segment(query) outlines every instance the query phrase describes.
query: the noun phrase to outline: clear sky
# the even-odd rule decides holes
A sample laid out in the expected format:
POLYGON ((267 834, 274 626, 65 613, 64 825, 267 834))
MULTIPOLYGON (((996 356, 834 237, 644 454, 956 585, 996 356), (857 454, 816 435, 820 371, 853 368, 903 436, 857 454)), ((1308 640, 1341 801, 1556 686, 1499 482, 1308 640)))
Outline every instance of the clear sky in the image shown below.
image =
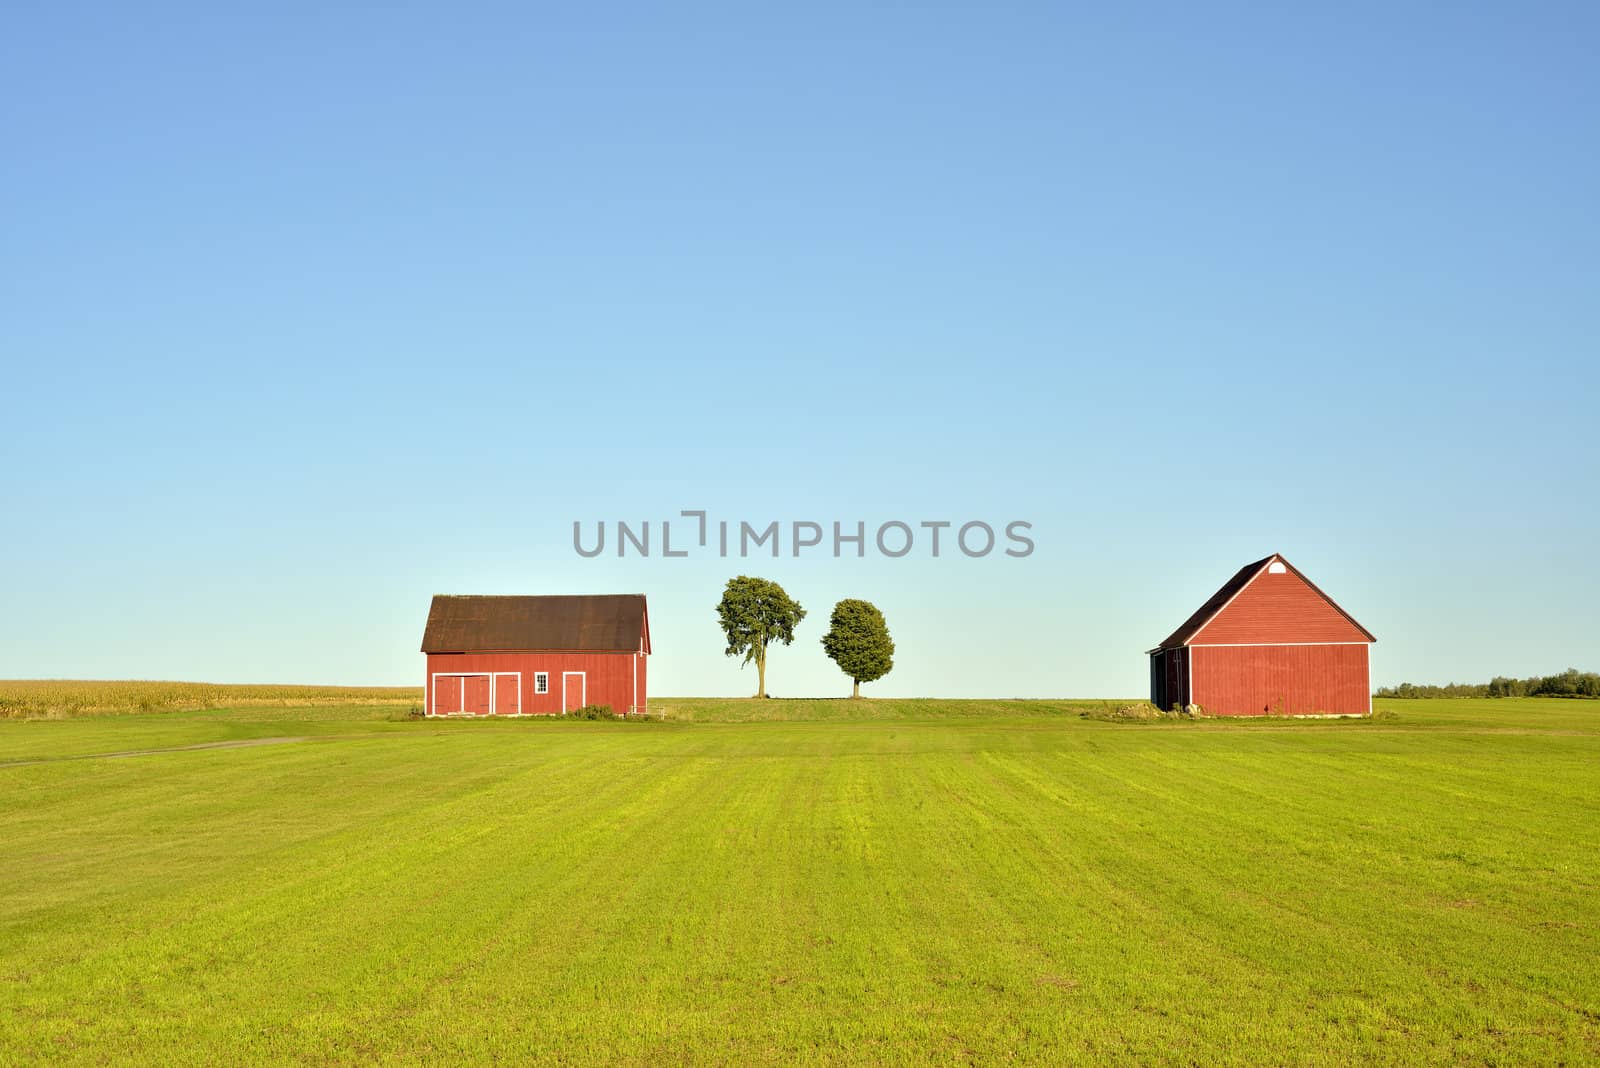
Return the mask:
POLYGON ((879 695, 1138 696, 1146 690, 1145 652, 1241 564, 1279 550, 1377 634, 1375 682, 1466 680, 1600 666, 1600 7, 1576 4, 1104 5, 201 5, 12 4, 0 19, 0 558, 0 675, 420 684, 419 638, 431 593, 645 592, 651 597, 655 694, 753 693, 754 672, 723 658, 713 610, 725 578, 743 571, 778 579, 811 610, 794 648, 774 653, 768 686, 778 696, 846 692, 817 643, 836 598, 862 596, 882 607, 901 648, 879 695), (864 558, 578 557, 572 522, 653 522, 699 507, 732 522, 1031 521, 1032 556, 864 558))

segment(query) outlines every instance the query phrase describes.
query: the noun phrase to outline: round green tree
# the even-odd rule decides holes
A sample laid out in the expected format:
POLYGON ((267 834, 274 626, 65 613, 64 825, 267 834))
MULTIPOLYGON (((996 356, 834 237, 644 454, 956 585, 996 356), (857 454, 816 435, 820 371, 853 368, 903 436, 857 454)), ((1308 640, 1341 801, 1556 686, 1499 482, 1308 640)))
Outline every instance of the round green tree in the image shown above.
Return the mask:
POLYGON ((894 645, 883 613, 872 603, 857 599, 843 599, 836 604, 831 615, 829 631, 821 639, 825 652, 853 682, 853 697, 859 698, 859 684, 880 679, 892 669, 894 645))
POLYGON ((729 580, 717 609, 720 624, 727 642, 725 656, 743 656, 743 663, 755 662, 758 670, 758 697, 766 698, 765 679, 768 647, 774 642, 792 644, 795 629, 806 614, 804 608, 787 594, 780 585, 767 579, 742 575, 729 580))

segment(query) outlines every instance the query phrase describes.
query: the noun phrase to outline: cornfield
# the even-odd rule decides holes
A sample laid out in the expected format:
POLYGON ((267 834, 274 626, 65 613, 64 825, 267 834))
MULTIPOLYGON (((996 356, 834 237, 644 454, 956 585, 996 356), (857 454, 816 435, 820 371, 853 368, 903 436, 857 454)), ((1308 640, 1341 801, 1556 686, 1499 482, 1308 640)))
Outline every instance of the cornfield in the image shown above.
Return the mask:
POLYGON ((327 704, 390 704, 401 706, 420 703, 423 694, 420 687, 353 687, 335 686, 223 684, 159 681, 0 680, 0 719, 47 718, 198 710, 239 706, 297 706, 327 704))

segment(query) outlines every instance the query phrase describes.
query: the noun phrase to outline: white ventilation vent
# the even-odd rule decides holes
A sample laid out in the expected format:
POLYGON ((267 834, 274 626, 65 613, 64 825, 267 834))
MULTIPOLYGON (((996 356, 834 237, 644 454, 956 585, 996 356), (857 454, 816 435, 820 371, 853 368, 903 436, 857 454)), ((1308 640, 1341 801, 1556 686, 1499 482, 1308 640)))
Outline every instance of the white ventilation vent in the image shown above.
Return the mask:
POLYGON ((1274 561, 1268 565, 1267 573, 1272 574, 1282 574, 1286 573, 1286 567, 1284 563, 1280 561, 1274 561))

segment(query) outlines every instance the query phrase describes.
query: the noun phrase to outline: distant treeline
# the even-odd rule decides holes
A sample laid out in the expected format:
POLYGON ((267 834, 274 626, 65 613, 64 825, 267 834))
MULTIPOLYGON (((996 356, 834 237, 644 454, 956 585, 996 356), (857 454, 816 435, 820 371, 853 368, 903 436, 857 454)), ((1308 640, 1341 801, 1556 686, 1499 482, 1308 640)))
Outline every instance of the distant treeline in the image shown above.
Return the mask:
POLYGON ((1557 675, 1519 679, 1498 676, 1484 684, 1451 683, 1444 685, 1419 685, 1407 682, 1391 687, 1380 687, 1374 695, 1380 697, 1413 698, 1478 697, 1553 697, 1600 698, 1600 672, 1583 672, 1571 668, 1557 675))

